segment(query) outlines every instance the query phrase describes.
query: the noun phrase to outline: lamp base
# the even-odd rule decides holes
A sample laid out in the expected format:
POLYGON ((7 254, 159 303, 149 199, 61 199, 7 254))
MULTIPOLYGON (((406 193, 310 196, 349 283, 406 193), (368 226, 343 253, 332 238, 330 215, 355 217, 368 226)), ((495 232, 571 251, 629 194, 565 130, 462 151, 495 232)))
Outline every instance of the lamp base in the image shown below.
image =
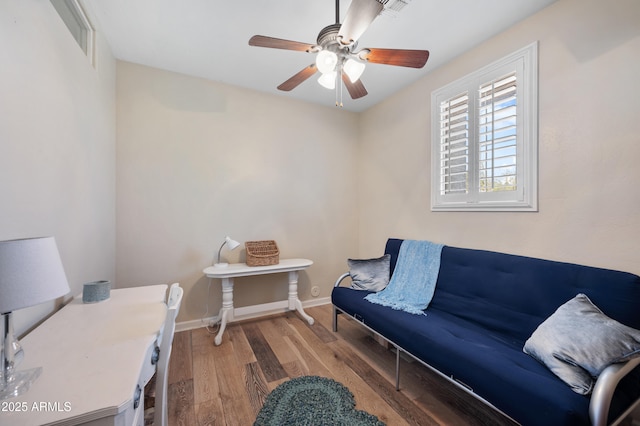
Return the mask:
MULTIPOLYGON (((8 377, 6 385, 0 389, 0 400, 15 397, 25 393, 36 380, 42 372, 42 367, 38 367, 32 369, 15 372, 8 377)), ((3 382, 0 386, 4 385, 3 382)))
POLYGON ((225 268, 229 266, 229 264, 225 262, 221 262, 223 263, 215 263, 214 266, 216 268, 225 268))

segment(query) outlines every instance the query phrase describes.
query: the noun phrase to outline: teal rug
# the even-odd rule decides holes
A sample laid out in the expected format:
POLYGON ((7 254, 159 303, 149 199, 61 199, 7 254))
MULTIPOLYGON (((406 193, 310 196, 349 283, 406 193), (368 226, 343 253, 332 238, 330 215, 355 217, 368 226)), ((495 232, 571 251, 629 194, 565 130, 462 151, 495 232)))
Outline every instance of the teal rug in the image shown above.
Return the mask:
POLYGON ((292 379, 279 385, 267 396, 266 400, 255 421, 254 426, 283 426, 287 425, 324 426, 384 426, 385 424, 374 415, 355 409, 355 401, 352 393, 343 385, 331 379, 315 376, 305 376, 292 379))

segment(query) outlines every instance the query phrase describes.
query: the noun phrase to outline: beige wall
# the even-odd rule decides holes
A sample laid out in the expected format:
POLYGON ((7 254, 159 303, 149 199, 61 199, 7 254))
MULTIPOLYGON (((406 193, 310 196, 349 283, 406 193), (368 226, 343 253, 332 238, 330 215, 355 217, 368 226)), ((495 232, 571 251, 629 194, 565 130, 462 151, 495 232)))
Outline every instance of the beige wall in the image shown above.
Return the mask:
MULTIPOLYGON (((115 268, 115 62, 105 41, 98 34, 96 68, 92 67, 49 2, 39 1, 6 0, 0 3, 0 120, 0 240, 50 235, 55 236, 73 296, 82 292, 82 283, 98 279, 114 279, 115 268)), ((16 332, 20 334, 53 310, 56 305, 52 302, 16 312, 16 332)))
POLYGON ((359 184, 359 247, 361 256, 381 254, 387 237, 429 239, 456 246, 487 249, 606 267, 640 273, 640 166, 640 97, 638 93, 640 69, 640 3, 634 0, 601 1, 561 0, 546 9, 434 71, 425 78, 362 115, 359 184), (430 212, 430 96, 432 91, 538 39, 539 41, 539 213, 430 212))
MULTIPOLYGON (((82 282, 107 278, 120 287, 178 281, 187 289, 179 322, 216 315, 220 305, 220 282, 213 282, 209 298, 201 269, 210 264, 225 234, 239 240, 276 239, 283 257, 308 257, 316 262, 300 279, 300 297, 309 301, 311 285, 321 286, 321 297, 328 297, 334 279, 346 268, 346 257, 380 255, 387 237, 424 238, 459 246, 490 249, 640 272, 638 236, 640 228, 640 169, 635 164, 640 155, 640 98, 635 96, 640 68, 639 6, 635 0, 609 2, 562 0, 475 48, 372 109, 360 114, 304 103, 122 62, 116 65, 99 33, 97 69, 89 65, 48 2, 7 1, 0 3, 0 169, 2 209, 0 239, 53 234, 57 240, 74 295, 80 292, 82 282), (540 40, 539 213, 430 213, 430 95, 433 90, 535 40, 540 40)), ((236 307, 286 298, 282 276, 265 279, 251 278, 236 284, 236 307)), ((20 329, 25 329, 53 309, 53 303, 19 313, 20 329)), ((222 254, 231 261, 243 260, 242 250, 222 254)))
MULTIPOLYGON (((273 239, 278 243, 282 258, 300 257, 312 259, 315 264, 301 275, 299 289, 300 298, 309 299, 311 286, 321 286, 321 297, 327 297, 338 273, 346 269, 346 258, 357 252, 356 183, 357 115, 342 110, 293 101, 285 96, 274 96, 124 62, 117 62, 117 285, 123 287, 178 281, 186 290, 178 322, 202 318, 209 301, 209 317, 217 314, 221 304, 220 280, 213 280, 211 296, 207 297, 207 281, 201 270, 209 266, 226 234, 239 241, 273 239)), ((287 299, 286 275, 244 279, 235 285, 235 307, 287 299)), ((243 247, 232 252, 223 250, 223 256, 231 261, 244 261, 243 247)))

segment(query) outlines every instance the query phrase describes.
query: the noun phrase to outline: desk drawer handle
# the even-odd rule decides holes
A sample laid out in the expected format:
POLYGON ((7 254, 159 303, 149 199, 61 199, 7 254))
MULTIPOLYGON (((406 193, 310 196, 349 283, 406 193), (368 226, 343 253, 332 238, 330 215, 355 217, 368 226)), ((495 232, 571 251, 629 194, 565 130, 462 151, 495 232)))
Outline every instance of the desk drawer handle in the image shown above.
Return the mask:
POLYGON ((153 365, 157 364, 158 360, 159 360, 160 348, 156 346, 151 356, 151 364, 153 365))
POLYGON ((142 390, 139 384, 136 386, 136 390, 134 394, 134 399, 133 403, 134 409, 137 409, 139 406, 142 393, 142 390))

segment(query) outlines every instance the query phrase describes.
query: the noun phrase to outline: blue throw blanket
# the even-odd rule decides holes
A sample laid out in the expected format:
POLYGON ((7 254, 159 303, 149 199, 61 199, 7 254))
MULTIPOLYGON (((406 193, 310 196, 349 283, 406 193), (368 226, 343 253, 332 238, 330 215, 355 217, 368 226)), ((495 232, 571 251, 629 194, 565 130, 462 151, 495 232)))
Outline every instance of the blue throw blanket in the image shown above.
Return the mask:
POLYGON ((404 240, 401 245, 395 270, 387 287, 380 292, 367 295, 365 299, 373 303, 390 307, 397 310, 402 310, 412 314, 424 315, 424 311, 432 300, 440 267, 440 261, 443 245, 426 241, 404 240))

